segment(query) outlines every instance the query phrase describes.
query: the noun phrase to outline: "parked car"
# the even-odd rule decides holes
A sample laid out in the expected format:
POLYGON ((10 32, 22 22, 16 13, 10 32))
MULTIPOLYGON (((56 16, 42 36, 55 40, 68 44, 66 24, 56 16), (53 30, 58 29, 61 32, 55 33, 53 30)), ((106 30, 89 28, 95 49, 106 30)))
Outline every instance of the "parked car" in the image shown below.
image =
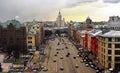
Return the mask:
POLYGON ((83 60, 81 60, 81 63, 83 63, 83 60))
POLYGON ((85 66, 88 67, 90 65, 86 63, 85 66))
POLYGON ((44 66, 43 71, 48 71, 48 69, 49 68, 45 67, 44 66))

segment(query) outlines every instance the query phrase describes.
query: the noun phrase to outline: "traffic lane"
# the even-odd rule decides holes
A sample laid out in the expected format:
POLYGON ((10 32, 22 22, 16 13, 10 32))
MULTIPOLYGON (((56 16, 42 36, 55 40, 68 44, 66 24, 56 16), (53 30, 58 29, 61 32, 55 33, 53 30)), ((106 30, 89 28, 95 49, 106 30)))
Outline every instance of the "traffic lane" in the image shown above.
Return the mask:
MULTIPOLYGON (((66 57, 66 56, 69 51, 67 50, 69 49, 65 49, 66 45, 65 47, 65 44, 62 44, 63 47, 61 48, 64 48, 61 52, 62 52, 64 56, 64 61, 65 59, 63 66, 64 64, 65 73, 78 73, 76 70, 74 63, 71 57, 72 56, 66 57), (66 63, 65 64, 65 62, 66 62, 66 63)), ((62 43, 63 43, 63 42, 62 41, 62 43)), ((72 55, 72 54, 71 53, 71 55, 72 55)))
MULTIPOLYGON (((54 50, 53 46, 52 48, 51 45, 53 42, 49 41, 49 45, 48 48, 45 49, 46 54, 44 64, 43 62, 43 66, 47 67, 48 68, 48 72, 47 70, 46 73, 55 73, 55 68, 51 67, 56 64, 53 63, 53 57, 52 59, 54 50), (51 49, 49 48, 51 47, 51 49)), ((45 71, 42 70, 40 73, 45 73, 45 71)))
POLYGON ((85 64, 80 62, 82 59, 79 57, 77 57, 77 53, 78 51, 74 45, 73 47, 72 43, 70 42, 69 42, 69 40, 66 41, 68 42, 72 44, 71 45, 69 45, 68 44, 69 49, 67 50, 72 51, 71 53, 75 55, 72 57, 76 57, 76 59, 72 59, 80 66, 80 69, 78 69, 78 72, 87 73, 95 73, 95 70, 90 68, 91 67, 86 67, 85 64))
MULTIPOLYGON (((74 73, 71 71, 73 71, 71 66, 69 58, 66 57, 67 52, 66 52, 65 48, 64 50, 61 50, 61 52, 63 55, 63 60, 62 58, 63 62, 64 73, 74 73)), ((63 48, 66 46, 62 45, 62 49, 63 48)))

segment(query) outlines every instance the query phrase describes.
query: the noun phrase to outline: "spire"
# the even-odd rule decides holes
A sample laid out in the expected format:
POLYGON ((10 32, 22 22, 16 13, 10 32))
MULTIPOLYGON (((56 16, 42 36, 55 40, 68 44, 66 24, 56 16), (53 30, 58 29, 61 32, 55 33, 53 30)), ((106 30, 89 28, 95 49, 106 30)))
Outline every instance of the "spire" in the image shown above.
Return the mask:
POLYGON ((61 10, 59 8, 59 15, 61 15, 61 10))

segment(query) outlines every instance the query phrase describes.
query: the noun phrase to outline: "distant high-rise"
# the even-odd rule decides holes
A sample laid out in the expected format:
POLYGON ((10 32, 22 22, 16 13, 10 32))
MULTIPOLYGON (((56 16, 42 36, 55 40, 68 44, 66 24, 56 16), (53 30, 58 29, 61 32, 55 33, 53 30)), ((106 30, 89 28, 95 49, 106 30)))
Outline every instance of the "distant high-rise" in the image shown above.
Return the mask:
POLYGON ((64 20, 66 19, 62 18, 62 16, 60 10, 56 21, 56 26, 59 27, 64 27, 65 21, 64 20))

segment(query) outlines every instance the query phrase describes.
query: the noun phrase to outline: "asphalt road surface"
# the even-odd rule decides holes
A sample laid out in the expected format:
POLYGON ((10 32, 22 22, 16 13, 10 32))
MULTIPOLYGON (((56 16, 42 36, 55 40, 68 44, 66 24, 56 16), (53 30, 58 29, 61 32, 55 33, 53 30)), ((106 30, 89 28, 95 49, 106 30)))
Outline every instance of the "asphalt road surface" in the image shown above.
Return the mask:
POLYGON ((62 37, 60 41, 60 38, 55 38, 55 40, 51 40, 47 43, 49 43, 48 48, 45 49, 46 54, 44 64, 43 62, 43 66, 47 67, 48 69, 48 71, 44 71, 42 70, 38 73, 96 73, 95 70, 89 67, 87 67, 86 68, 85 63, 81 63, 80 60, 81 62, 81 57, 78 57, 77 55, 78 51, 75 47, 67 38, 63 37, 62 37), (67 57, 65 56, 69 53, 70 53, 69 57, 67 57), (60 68, 62 68, 65 70, 60 70, 60 68), (60 42, 60 45, 58 45, 58 42, 60 42), (56 62, 53 62, 53 60, 56 60, 56 62), (76 65, 78 65, 78 68, 76 68, 76 65), (68 48, 69 49, 66 49, 66 45, 68 48), (72 58, 75 57, 76 57, 76 59, 72 58), (57 56, 54 55, 57 54, 57 56), (60 58, 62 57, 63 59, 60 58), (58 51, 58 55, 57 53, 58 51), (57 49, 59 50, 56 50, 57 49))

